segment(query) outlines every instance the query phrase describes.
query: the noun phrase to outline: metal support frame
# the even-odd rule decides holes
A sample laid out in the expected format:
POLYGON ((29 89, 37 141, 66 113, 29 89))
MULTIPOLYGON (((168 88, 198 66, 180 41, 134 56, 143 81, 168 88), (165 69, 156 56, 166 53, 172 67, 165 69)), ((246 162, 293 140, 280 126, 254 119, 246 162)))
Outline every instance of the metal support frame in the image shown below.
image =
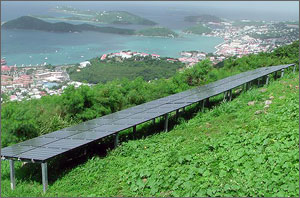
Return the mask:
POLYGON ((284 69, 281 69, 281 79, 284 75, 284 69))
POLYGON ((153 118, 152 123, 153 121, 153 125, 155 125, 155 118, 153 118))
POLYGON ((42 179, 43 187, 43 191, 45 194, 48 187, 48 178, 47 163, 45 162, 43 163, 41 163, 42 173, 42 179))
POLYGON ((176 119, 178 119, 179 115, 179 109, 177 109, 176 112, 176 119))
POLYGON ((15 171, 14 164, 14 160, 10 159, 9 161, 10 167, 10 175, 11 185, 11 189, 14 190, 15 188, 15 171))
POLYGON ((260 78, 257 78, 257 85, 259 88, 260 84, 260 78))
POLYGON ((114 142, 114 147, 117 147, 119 143, 119 133, 114 134, 115 137, 114 142))
POLYGON ((202 100, 201 103, 202 103, 201 112, 204 112, 205 104, 205 100, 202 100))
POLYGON ((168 132, 168 113, 164 115, 165 120, 164 127, 164 131, 167 132, 168 132))
POLYGON ((268 85, 269 84, 269 80, 270 76, 269 73, 267 76, 266 74, 266 79, 265 84, 268 85))

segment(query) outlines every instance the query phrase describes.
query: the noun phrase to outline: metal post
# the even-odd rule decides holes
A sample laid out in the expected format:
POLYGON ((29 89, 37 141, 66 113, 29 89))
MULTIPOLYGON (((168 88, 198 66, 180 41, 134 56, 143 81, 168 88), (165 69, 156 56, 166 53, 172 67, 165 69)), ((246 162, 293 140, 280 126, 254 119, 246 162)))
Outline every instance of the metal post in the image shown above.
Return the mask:
POLYGON ((258 88, 260 84, 260 77, 259 79, 258 77, 257 82, 258 88))
POLYGON ((113 134, 115 135, 114 144, 115 149, 118 145, 119 143, 119 133, 113 134))
POLYGON ((202 100, 202 105, 201 112, 204 112, 205 102, 205 100, 202 100))
POLYGON ((277 77, 277 71, 275 71, 274 74, 274 78, 276 81, 277 77))
POLYGON ((136 133, 136 126, 137 125, 133 126, 133 133, 136 133))
POLYGON ((43 191, 45 194, 48 187, 48 178, 47 167, 47 163, 45 162, 46 163, 41 163, 42 173, 42 179, 43 187, 43 191))
POLYGON ((232 89, 230 89, 229 92, 229 101, 233 100, 232 99, 232 89))
POLYGON ((177 109, 176 112, 176 119, 178 119, 179 113, 179 109, 177 109))
POLYGON ((227 91, 225 91, 224 94, 223 100, 224 102, 227 101, 227 91))
POLYGON ((269 73, 266 77, 266 85, 270 84, 269 83, 269 73))
POLYGON ((168 114, 169 113, 165 114, 164 118, 165 117, 164 131, 167 132, 168 132, 168 114))
POLYGON ((153 118, 153 125, 155 125, 155 118, 153 118))
POLYGON ((14 160, 10 159, 9 161, 10 167, 10 175, 11 185, 11 189, 14 190, 15 188, 15 173, 14 164, 14 160))
POLYGON ((295 73, 296 69, 296 65, 294 65, 293 68, 293 73, 295 73))
POLYGON ((183 106, 182 111, 185 111, 185 107, 184 108, 183 106))
POLYGON ((284 75, 284 69, 281 69, 281 79, 284 75))

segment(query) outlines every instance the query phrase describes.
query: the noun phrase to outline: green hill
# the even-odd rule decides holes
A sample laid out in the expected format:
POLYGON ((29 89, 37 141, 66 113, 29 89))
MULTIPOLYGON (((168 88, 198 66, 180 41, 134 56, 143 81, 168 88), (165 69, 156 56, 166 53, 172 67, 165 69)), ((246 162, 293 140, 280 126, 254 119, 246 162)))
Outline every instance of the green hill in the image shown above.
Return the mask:
POLYGON ((6 29, 19 29, 36 30, 52 32, 75 32, 90 31, 106 33, 120 34, 131 35, 154 36, 169 37, 178 37, 178 34, 171 30, 163 27, 158 27, 148 28, 137 31, 130 29, 110 27, 101 27, 93 25, 87 24, 82 24, 76 25, 64 22, 59 22, 53 23, 47 22, 37 18, 30 16, 23 16, 16 19, 8 21, 1 26, 1 28, 6 29))
POLYGON ((87 67, 79 70, 80 72, 77 71, 78 67, 72 67, 67 70, 71 80, 83 82, 84 81, 95 84, 100 83, 98 82, 104 83, 118 79, 126 78, 132 80, 138 77, 142 78, 146 81, 163 78, 168 78, 174 75, 178 69, 186 67, 182 62, 176 62, 172 63, 167 61, 166 58, 159 59, 153 59, 150 57, 141 58, 136 57, 128 59, 121 60, 117 58, 109 60, 104 62, 98 58, 90 59, 91 65, 87 67), (134 59, 142 59, 140 61, 134 59))
POLYGON ((134 34, 134 30, 128 29, 109 27, 100 27, 92 25, 86 24, 75 25, 68 23, 63 22, 51 23, 29 16, 23 16, 16 19, 7 22, 2 25, 1 28, 6 29, 21 29, 36 30, 54 32, 74 32, 91 31, 120 34, 126 34, 130 35, 134 34))
POLYGON ((197 113, 195 117, 188 121, 183 121, 170 132, 158 134, 139 140, 131 141, 124 143, 105 157, 94 156, 87 161, 77 166, 58 173, 54 171, 55 167, 49 168, 49 175, 56 182, 50 183, 50 187, 46 195, 42 195, 42 185, 33 179, 40 176, 36 171, 31 178, 21 179, 21 170, 31 170, 25 166, 21 169, 19 162, 17 170, 17 186, 15 191, 10 190, 8 162, 2 162, 1 177, 2 196, 65 196, 71 197, 76 196, 106 196, 128 197, 135 196, 168 196, 190 196, 204 197, 208 196, 245 197, 268 197, 273 196, 280 197, 299 197, 299 86, 298 74, 290 74, 266 87, 249 91, 239 96, 231 102, 222 104, 204 113, 197 113), (269 108, 264 108, 264 104, 267 99, 273 101, 269 108), (249 101, 254 101, 254 105, 248 105, 249 101))

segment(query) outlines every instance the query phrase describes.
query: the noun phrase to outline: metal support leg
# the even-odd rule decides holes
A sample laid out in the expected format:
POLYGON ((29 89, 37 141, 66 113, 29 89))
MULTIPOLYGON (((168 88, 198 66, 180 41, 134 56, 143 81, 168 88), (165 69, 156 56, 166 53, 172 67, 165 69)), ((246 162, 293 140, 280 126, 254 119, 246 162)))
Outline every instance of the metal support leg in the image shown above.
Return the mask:
POLYGON ((269 83, 269 75, 267 75, 266 78, 266 85, 270 84, 269 83))
POLYGON ((133 126, 133 133, 136 133, 136 126, 137 125, 133 126))
POLYGON ((258 78, 257 81, 257 85, 259 88, 260 84, 260 78, 258 78))
POLYGON ((202 103, 201 112, 204 112, 205 102, 205 100, 202 100, 202 103))
POLYGON ((229 90, 229 101, 233 100, 232 99, 232 90, 233 89, 229 90))
POLYGON ((224 102, 227 101, 227 91, 225 91, 224 94, 223 100, 224 102))
POLYGON ((295 73, 296 69, 296 65, 294 65, 293 68, 293 73, 295 73))
POLYGON ((276 81, 277 77, 277 71, 275 71, 274 74, 274 78, 276 81))
POLYGON ((168 132, 168 114, 169 113, 165 114, 164 118, 165 117, 164 131, 167 132, 168 132))
POLYGON ((43 191, 45 194, 48 187, 48 176, 47 167, 47 163, 45 162, 46 163, 41 163, 42 173, 42 179, 43 187, 43 191))
POLYGON ((185 111, 185 107, 184 108, 183 106, 182 111, 185 111))
POLYGON ((178 119, 179 115, 179 109, 177 109, 176 112, 176 119, 178 119))
POLYGON ((153 125, 155 125, 155 118, 153 118, 153 119, 152 122, 153 120, 153 125))
POLYGON ((119 143, 119 133, 116 133, 115 135, 114 144, 115 149, 118 145, 119 143))
POLYGON ((15 188, 15 173, 14 164, 14 160, 9 160, 10 168, 10 175, 11 185, 11 189, 14 190, 15 188))
POLYGON ((281 72, 281 79, 284 75, 284 69, 282 69, 281 72))

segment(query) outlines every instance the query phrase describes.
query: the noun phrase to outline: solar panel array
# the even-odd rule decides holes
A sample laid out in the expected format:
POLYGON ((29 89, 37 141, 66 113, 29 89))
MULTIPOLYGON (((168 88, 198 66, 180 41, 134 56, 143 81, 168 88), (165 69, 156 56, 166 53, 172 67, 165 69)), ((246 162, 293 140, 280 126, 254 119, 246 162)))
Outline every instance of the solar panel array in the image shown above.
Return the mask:
POLYGON ((246 83, 279 70, 287 68, 294 64, 289 65, 284 65, 260 68, 255 70, 245 72, 202 86, 152 101, 98 118, 70 127, 47 134, 1 149, 1 157, 8 158, 13 158, 23 160, 45 161, 51 158, 85 145, 134 126, 176 110, 190 105, 242 85, 246 83))

